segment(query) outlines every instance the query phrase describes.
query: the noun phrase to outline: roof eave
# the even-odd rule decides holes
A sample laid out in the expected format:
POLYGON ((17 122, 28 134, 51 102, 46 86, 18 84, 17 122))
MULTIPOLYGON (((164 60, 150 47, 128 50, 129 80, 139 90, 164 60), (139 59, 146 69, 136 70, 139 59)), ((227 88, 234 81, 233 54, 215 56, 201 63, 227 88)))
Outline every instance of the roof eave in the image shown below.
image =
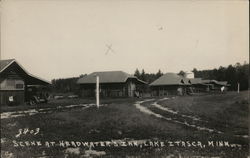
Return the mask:
POLYGON ((42 81, 43 82, 48 83, 46 84, 51 84, 51 82, 46 80, 42 79, 41 78, 31 74, 26 70, 25 69, 25 68, 14 59, 10 62, 10 63, 5 66, 0 72, 1 73, 2 72, 15 62, 16 62, 17 65, 20 66, 23 71, 29 76, 37 79, 42 81))
POLYGON ((14 59, 9 63, 1 70, 0 69, 0 73, 1 73, 12 64, 17 61, 14 59))

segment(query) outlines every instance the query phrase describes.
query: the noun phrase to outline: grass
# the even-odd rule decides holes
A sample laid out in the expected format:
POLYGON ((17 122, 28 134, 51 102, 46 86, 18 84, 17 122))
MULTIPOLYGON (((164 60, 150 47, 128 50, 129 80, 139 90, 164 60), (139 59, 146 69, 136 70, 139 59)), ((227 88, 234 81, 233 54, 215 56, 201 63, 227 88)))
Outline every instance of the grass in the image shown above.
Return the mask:
MULTIPOLYGON (((79 108, 73 108, 66 111, 56 111, 46 114, 41 114, 25 117, 6 119, 1 120, 1 137, 7 139, 5 143, 1 144, 1 151, 9 151, 20 157, 29 157, 42 156, 42 151, 45 151, 48 156, 61 157, 64 155, 64 148, 58 147, 51 148, 41 147, 25 147, 17 148, 13 147, 12 140, 22 141, 27 140, 56 141, 64 140, 85 141, 105 141, 115 139, 119 139, 130 138, 138 140, 142 139, 163 140, 196 140, 200 141, 215 140, 227 140, 231 142, 243 144, 243 149, 223 148, 207 148, 203 149, 174 147, 164 148, 100 148, 107 153, 106 157, 123 157, 127 156, 148 157, 165 157, 172 154, 177 157, 182 156, 208 156, 235 157, 245 157, 248 153, 248 140, 238 138, 230 137, 230 132, 226 135, 222 135, 200 131, 142 113, 132 105, 139 99, 133 99, 121 98, 119 99, 110 99, 102 100, 102 103, 109 104, 106 106, 101 106, 98 110, 95 106, 83 110, 79 108), (33 129, 39 127, 41 131, 37 136, 28 134, 16 139, 15 135, 18 133, 18 129, 26 128, 33 129)), ((248 104, 246 104, 247 93, 246 92, 239 95, 231 93, 221 95, 219 94, 214 95, 196 96, 178 97, 174 99, 158 102, 163 105, 179 111, 184 114, 197 115, 211 122, 212 127, 214 122, 223 123, 227 122, 231 126, 226 130, 230 131, 232 125, 235 130, 238 129, 245 134, 245 131, 248 127, 248 104)), ((52 107, 86 103, 94 103, 95 100, 77 99, 56 100, 48 104, 42 105, 40 107, 52 107)), ((12 111, 34 107, 24 107, 18 107, 4 108, 4 111, 12 111)), ((168 115, 160 111, 156 111, 164 115, 168 115)), ((81 148, 81 152, 84 152, 86 149, 81 148)), ((70 156, 77 157, 75 154, 70 156)), ((149 104, 144 106, 150 107, 149 104)))
POLYGON ((245 135, 248 134, 248 128, 249 122, 248 115, 249 113, 248 92, 241 92, 239 95, 235 92, 230 92, 226 94, 217 94, 201 96, 185 97, 180 97, 177 99, 171 99, 159 102, 159 104, 163 105, 180 112, 180 113, 190 115, 195 115, 200 117, 208 122, 209 126, 212 126, 224 130, 225 132, 245 135))
MULTIPOLYGON (((60 106, 75 105, 84 104, 95 103, 95 99, 94 98, 86 99, 78 98, 76 99, 50 99, 48 103, 44 103, 32 105, 26 105, 24 104, 16 106, 1 106, 0 108, 1 112, 6 112, 19 111, 31 109, 49 108, 57 107, 60 106)), ((101 101, 101 104, 107 104, 114 103, 125 102, 128 100, 136 100, 132 98, 108 98, 101 101)))

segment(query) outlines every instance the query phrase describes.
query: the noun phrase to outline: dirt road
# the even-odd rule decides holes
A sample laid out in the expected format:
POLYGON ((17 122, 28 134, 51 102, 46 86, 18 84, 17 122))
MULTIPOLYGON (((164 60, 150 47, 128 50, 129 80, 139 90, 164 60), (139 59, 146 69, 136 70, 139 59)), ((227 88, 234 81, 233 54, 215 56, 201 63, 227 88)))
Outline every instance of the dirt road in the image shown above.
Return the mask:
MULTIPOLYGON (((224 134, 224 132, 214 128, 212 128, 207 125, 210 122, 206 120, 204 120, 200 117, 192 115, 181 114, 181 113, 165 106, 164 107, 158 103, 160 101, 169 99, 171 98, 164 98, 162 99, 152 99, 141 101, 139 101, 134 104, 137 109, 146 114, 152 115, 158 118, 164 119, 164 120, 173 122, 177 124, 179 124, 193 128, 200 131, 206 131, 212 133, 220 134, 224 134), (144 105, 146 102, 150 102, 150 107, 148 107, 144 105), (153 109, 155 110, 150 110, 153 109)), ((247 135, 234 135, 234 137, 239 137, 248 139, 250 137, 247 135)))

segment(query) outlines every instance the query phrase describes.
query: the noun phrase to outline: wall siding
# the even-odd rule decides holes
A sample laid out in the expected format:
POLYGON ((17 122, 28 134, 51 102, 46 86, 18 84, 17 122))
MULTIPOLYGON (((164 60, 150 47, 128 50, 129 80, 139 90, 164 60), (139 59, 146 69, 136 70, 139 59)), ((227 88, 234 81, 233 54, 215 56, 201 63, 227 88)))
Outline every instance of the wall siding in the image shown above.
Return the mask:
POLYGON ((0 84, 0 90, 24 90, 25 84, 23 80, 21 79, 4 79, 0 84), (19 84, 22 85, 22 88, 19 88, 15 85, 19 84))
MULTIPOLYGON (((131 81, 129 81, 125 83, 101 83, 100 86, 100 96, 103 97, 132 97, 134 96, 134 92, 136 89, 136 84, 131 81)), ((81 92, 81 96, 84 97, 95 97, 95 84, 82 84, 81 86, 80 84, 81 92)))
POLYGON ((13 96, 14 98, 14 105, 16 105, 23 104, 24 102, 24 98, 25 98, 24 94, 24 90, 20 91, 21 90, 15 91, 11 91, 1 90, 0 93, 0 105, 7 105, 9 104, 9 100, 8 102, 10 96, 13 96))
POLYGON ((186 88, 185 86, 173 85, 169 85, 164 86, 155 86, 151 87, 151 95, 154 96, 165 96, 174 95, 178 95, 178 93, 177 89, 180 88, 181 88, 184 95, 186 92, 186 88))

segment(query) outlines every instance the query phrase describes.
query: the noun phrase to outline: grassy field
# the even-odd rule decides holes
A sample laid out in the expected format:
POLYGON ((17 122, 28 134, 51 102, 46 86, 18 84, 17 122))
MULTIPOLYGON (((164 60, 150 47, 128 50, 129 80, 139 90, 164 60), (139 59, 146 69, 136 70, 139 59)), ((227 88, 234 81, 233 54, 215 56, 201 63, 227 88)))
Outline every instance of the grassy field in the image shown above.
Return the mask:
POLYGON ((187 97, 172 99, 160 102, 163 106, 166 106, 180 112, 181 113, 189 115, 193 115, 201 117, 204 120, 208 121, 209 125, 222 130, 230 134, 234 134, 247 135, 248 133, 248 129, 249 121, 248 116, 249 112, 248 93, 244 92, 239 95, 234 94, 236 93, 220 94, 207 95, 200 97, 201 96, 187 97))
POLYGON ((238 94, 234 92, 229 92, 225 94, 214 94, 198 96, 190 96, 178 97, 162 100, 155 98, 151 101, 144 102, 140 105, 158 114, 162 117, 157 117, 142 112, 134 106, 137 101, 144 101, 144 99, 128 99, 124 98, 118 99, 108 99, 102 100, 102 104, 105 104, 98 109, 94 106, 65 108, 63 106, 94 103, 94 100, 78 99, 54 100, 47 104, 36 106, 2 107, 2 112, 33 109, 42 109, 50 108, 50 112, 38 113, 21 117, 1 119, 1 157, 35 157, 74 157, 155 157, 216 157, 233 158, 240 157, 244 158, 248 156, 249 138, 240 137, 248 135, 248 128, 249 122, 248 115, 249 109, 248 96, 248 92, 242 92, 238 94), (204 147, 170 146, 159 147, 151 146, 134 147, 127 146, 95 147, 91 149, 82 146, 78 148, 73 146, 67 147, 57 146, 49 147, 44 145, 38 146, 14 146, 13 140, 17 142, 34 141, 41 141, 43 145, 47 141, 52 141, 56 142, 63 141, 95 142, 117 140, 121 141, 134 140, 149 140, 146 142, 179 141, 187 142, 188 141, 201 142, 205 144, 209 141, 226 141, 232 144, 237 144, 241 146, 233 147, 204 147), (172 118, 177 121, 203 126, 221 131, 222 133, 204 131, 175 122, 166 120, 167 117, 172 118), (16 137, 19 130, 24 128, 33 129, 40 128, 39 134, 29 133, 20 135, 20 137, 16 137), (151 104, 156 102, 163 107, 168 108, 179 113, 174 114, 155 107, 151 104), (202 119, 197 121, 186 116, 192 116, 202 119), (60 105, 62 108, 57 108, 60 105))

